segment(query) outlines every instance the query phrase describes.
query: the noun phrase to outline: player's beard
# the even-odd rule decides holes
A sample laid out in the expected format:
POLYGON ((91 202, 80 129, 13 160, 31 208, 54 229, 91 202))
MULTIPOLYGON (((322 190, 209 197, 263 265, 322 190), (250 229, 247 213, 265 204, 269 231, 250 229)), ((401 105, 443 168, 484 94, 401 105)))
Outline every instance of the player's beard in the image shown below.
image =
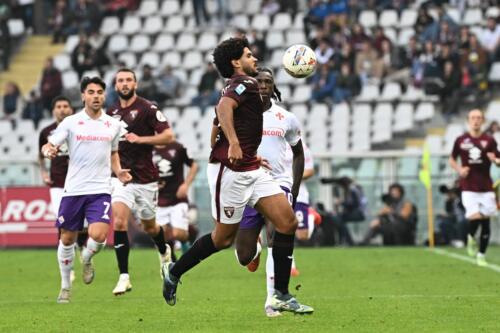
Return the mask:
POLYGON ((244 71, 246 75, 253 77, 256 77, 258 74, 257 68, 252 65, 248 65, 243 67, 243 71, 244 71))
POLYGON ((132 98, 135 94, 135 89, 130 89, 130 91, 126 94, 125 94, 118 90, 117 92, 120 98, 124 100, 128 100, 132 98))

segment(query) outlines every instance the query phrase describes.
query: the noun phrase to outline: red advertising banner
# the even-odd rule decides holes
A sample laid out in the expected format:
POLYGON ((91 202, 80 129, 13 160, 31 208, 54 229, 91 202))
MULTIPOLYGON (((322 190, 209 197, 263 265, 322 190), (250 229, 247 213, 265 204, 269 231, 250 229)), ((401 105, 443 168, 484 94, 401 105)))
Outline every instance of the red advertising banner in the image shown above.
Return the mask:
POLYGON ((0 247, 51 246, 57 246, 57 230, 54 226, 55 218, 51 210, 49 188, 40 186, 41 187, 12 187, 0 189, 0 247))

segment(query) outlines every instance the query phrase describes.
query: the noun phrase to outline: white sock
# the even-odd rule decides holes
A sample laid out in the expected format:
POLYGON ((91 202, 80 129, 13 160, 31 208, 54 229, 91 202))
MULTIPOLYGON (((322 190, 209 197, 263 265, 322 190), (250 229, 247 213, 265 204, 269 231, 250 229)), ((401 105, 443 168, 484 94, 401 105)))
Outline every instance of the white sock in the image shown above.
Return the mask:
POLYGON ((70 289, 71 287, 70 274, 73 268, 73 264, 75 255, 74 249, 74 245, 65 246, 60 240, 57 251, 57 255, 59 266, 61 278, 61 288, 66 289, 70 289))
POLYGON ((292 269, 296 269, 296 267, 295 256, 292 256, 292 262, 291 267, 292 269))
POLYGON ((274 293, 274 262, 272 254, 272 248, 268 247, 266 262, 266 277, 267 295, 266 304, 269 303, 274 293))
POLYGON ((102 243, 97 242, 91 238, 89 237, 87 242, 87 246, 83 249, 82 255, 83 263, 89 263, 92 257, 100 251, 105 245, 105 241, 102 243))

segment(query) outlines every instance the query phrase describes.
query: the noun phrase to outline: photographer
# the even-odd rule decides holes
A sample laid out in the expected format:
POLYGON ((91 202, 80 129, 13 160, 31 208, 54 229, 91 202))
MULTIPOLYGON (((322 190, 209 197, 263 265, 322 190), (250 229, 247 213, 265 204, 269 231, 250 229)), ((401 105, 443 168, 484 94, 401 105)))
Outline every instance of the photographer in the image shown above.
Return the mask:
POLYGON ((347 226, 347 223, 352 222, 360 222, 364 221, 366 216, 365 211, 366 211, 367 201, 362 188, 349 177, 343 177, 339 178, 323 178, 319 181, 324 184, 334 184, 333 193, 335 200, 335 213, 333 218, 339 234, 339 244, 354 245, 353 239, 347 226))
POLYGON ((361 245, 368 245, 372 238, 382 233, 384 245, 414 245, 415 241, 417 218, 417 214, 415 205, 404 198, 405 190, 399 183, 394 183, 389 188, 389 193, 382 196, 382 200, 384 204, 383 208, 379 211, 378 218, 370 222, 370 228, 365 236, 361 245))
POLYGON ((439 192, 446 196, 444 212, 437 214, 437 224, 442 245, 456 244, 458 247, 462 247, 466 240, 467 232, 467 221, 465 217, 465 211, 460 198, 461 194, 459 188, 456 186, 449 188, 445 184, 439 187, 439 192))

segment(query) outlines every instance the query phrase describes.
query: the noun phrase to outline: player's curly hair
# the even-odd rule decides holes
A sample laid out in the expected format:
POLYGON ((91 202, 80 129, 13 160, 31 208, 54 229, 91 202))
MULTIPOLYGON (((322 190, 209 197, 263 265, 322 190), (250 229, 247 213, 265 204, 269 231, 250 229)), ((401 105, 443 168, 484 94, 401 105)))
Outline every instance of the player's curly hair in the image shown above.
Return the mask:
POLYGON ((104 81, 99 77, 95 76, 91 78, 86 76, 82 79, 80 89, 81 93, 85 93, 84 92, 89 84, 93 83, 101 86, 104 91, 106 89, 106 85, 104 81))
POLYGON ((245 47, 249 48, 249 43, 245 36, 240 38, 230 38, 223 41, 216 47, 213 53, 214 62, 217 69, 223 78, 230 78, 234 73, 234 69, 232 65, 231 61, 241 58, 243 51, 245 47))
MULTIPOLYGON (((281 97, 281 93, 278 89, 276 85, 277 84, 273 84, 273 94, 271 97, 276 100, 280 102, 282 101, 281 97)), ((274 74, 271 68, 267 67, 258 67, 258 72, 266 72, 270 74, 273 78, 273 82, 274 80, 274 74)))

